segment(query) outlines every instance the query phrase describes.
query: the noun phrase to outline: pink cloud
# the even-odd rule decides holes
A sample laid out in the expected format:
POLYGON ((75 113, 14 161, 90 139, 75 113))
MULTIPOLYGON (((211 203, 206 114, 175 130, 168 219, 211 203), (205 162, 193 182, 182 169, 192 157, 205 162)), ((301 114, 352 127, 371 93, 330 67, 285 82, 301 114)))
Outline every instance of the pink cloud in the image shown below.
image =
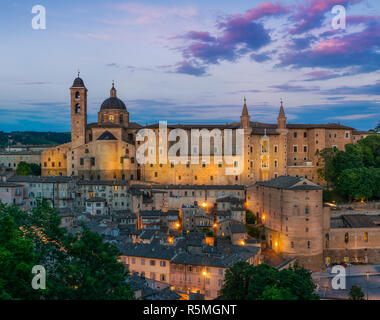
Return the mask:
POLYGON ((290 32, 294 34, 300 34, 306 32, 315 28, 321 27, 326 13, 331 10, 333 6, 338 5, 346 6, 346 10, 349 5, 358 3, 363 0, 313 0, 309 1, 308 0, 306 5, 297 5, 296 13, 292 15, 291 20, 297 21, 294 27, 290 29, 290 32))

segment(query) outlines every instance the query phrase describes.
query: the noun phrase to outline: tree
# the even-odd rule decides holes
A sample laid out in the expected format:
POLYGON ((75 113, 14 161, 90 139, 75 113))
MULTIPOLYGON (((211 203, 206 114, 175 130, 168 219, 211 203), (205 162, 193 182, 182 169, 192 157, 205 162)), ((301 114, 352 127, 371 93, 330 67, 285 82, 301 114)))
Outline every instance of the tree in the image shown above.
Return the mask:
POLYGON ((83 226, 81 232, 75 235, 68 233, 66 229, 60 227, 60 219, 57 211, 49 206, 47 202, 40 201, 30 214, 21 211, 17 208, 1 205, 0 210, 0 259, 2 270, 0 277, 0 298, 7 299, 15 298, 22 299, 104 299, 134 299, 134 294, 125 281, 127 273, 122 263, 117 260, 120 254, 115 245, 105 242, 99 234, 91 232, 83 226), (34 265, 43 265, 46 270, 46 290, 32 290, 31 285, 32 275, 31 270, 34 265), (16 257, 9 259, 12 253, 16 257), (6 290, 10 286, 12 291, 6 290))
POLYGON ((31 175, 31 170, 29 164, 25 162, 21 161, 17 166, 16 170, 16 174, 19 175, 25 176, 27 175, 31 175))
POLYGON ((338 180, 337 189, 341 195, 347 198, 352 199, 367 199, 371 198, 375 196, 379 196, 379 188, 380 168, 369 168, 363 167, 361 168, 347 169, 343 171, 338 180))
POLYGON ((374 130, 377 132, 380 132, 380 120, 374 130))
POLYGON ((33 276, 31 272, 33 266, 37 264, 37 257, 33 249, 33 242, 29 239, 24 237, 23 231, 19 229, 13 217, 9 214, 5 205, 0 204, 0 264, 1 268, 0 277, 0 299, 5 299, 9 300, 14 299, 37 299, 38 297, 37 292, 31 287, 31 283, 33 276))
POLYGON ((316 287, 313 281, 311 276, 311 272, 303 267, 296 264, 294 266, 287 269, 281 270, 278 275, 278 288, 289 289, 292 295, 296 297, 299 300, 314 300, 319 298, 314 291, 316 287))
POLYGON ((246 212, 246 223, 249 224, 255 224, 256 222, 256 216, 254 215, 252 211, 247 209, 246 212))
POLYGON ((103 241, 103 237, 96 233, 92 232, 84 226, 83 231, 79 234, 68 238, 65 243, 66 255, 68 259, 64 259, 57 269, 64 280, 64 286, 60 292, 60 298, 80 300, 107 300, 134 299, 134 292, 126 284, 125 280, 128 273, 123 266, 118 260, 120 253, 115 245, 103 241))
POLYGON ((362 290, 362 287, 356 284, 354 284, 351 288, 349 294, 349 300, 364 300, 364 296, 365 296, 362 290))
POLYGON ((264 264, 256 266, 251 265, 245 262, 238 262, 226 271, 225 280, 221 292, 223 299, 240 300, 309 300, 318 299, 318 295, 314 294, 315 286, 312 280, 310 271, 296 265, 292 268, 286 269, 280 271, 268 265, 264 264))
POLYGON ((23 161, 21 161, 18 165, 16 169, 16 174, 19 175, 25 176, 28 175, 41 175, 41 168, 39 165, 32 163, 30 163, 30 164, 23 161))
POLYGON ((253 266, 245 262, 238 262, 228 269, 226 271, 225 278, 223 286, 221 290, 221 294, 224 299, 231 300, 244 300, 248 293, 248 287, 250 282, 250 278, 252 275, 253 270, 253 266))
POLYGON ((277 288, 273 286, 266 286, 264 290, 262 296, 262 300, 294 300, 298 299, 290 292, 290 289, 286 288, 277 288))
POLYGON ((334 164, 334 160, 338 150, 337 148, 326 148, 322 150, 316 153, 316 154, 319 158, 319 162, 323 162, 324 165, 320 168, 318 170, 318 174, 319 178, 324 180, 328 182, 332 182, 335 181, 336 177, 335 167, 334 164))
POLYGON ((246 225, 246 227, 248 235, 249 235, 254 238, 259 239, 261 234, 260 228, 256 226, 254 226, 246 225))

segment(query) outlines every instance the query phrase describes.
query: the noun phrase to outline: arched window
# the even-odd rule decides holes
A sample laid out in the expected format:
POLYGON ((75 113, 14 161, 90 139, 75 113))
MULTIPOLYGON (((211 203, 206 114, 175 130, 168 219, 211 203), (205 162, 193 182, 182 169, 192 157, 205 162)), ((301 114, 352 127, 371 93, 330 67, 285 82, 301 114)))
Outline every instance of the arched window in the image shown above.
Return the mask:
POLYGON ((109 117, 109 121, 113 122, 115 118, 114 119, 114 115, 110 115, 109 117))
POLYGON ((349 234, 347 231, 345 234, 345 243, 348 243, 349 241, 349 234))
POLYGON ((364 241, 367 242, 368 242, 368 232, 364 232, 364 241))
POLYGON ((119 116, 119 122, 122 123, 123 121, 123 116, 121 113, 119 116))
POLYGON ((80 98, 80 93, 78 90, 75 94, 75 98, 78 99, 80 98))
POLYGON ((76 104, 75 109, 75 113, 78 113, 76 114, 80 113, 80 104, 76 104))
POLYGON ((325 235, 325 240, 326 248, 329 248, 329 235, 327 232, 325 235))

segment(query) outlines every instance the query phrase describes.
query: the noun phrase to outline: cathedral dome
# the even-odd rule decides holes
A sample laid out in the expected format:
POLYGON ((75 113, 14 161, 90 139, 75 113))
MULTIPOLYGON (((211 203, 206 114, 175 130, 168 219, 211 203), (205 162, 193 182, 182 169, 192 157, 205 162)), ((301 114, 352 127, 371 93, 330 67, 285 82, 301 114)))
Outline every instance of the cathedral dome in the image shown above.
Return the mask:
POLYGON ((78 76, 74 81, 72 87, 84 88, 85 86, 83 80, 78 76))
POLYGON ((101 110, 115 109, 126 110, 126 107, 123 101, 116 97, 110 97, 103 102, 101 106, 101 110))
POLYGON ((110 91, 110 97, 103 102, 100 110, 109 110, 113 109, 126 110, 126 106, 124 102, 118 98, 117 99, 116 93, 116 89, 114 88, 114 84, 112 84, 112 87, 110 91))

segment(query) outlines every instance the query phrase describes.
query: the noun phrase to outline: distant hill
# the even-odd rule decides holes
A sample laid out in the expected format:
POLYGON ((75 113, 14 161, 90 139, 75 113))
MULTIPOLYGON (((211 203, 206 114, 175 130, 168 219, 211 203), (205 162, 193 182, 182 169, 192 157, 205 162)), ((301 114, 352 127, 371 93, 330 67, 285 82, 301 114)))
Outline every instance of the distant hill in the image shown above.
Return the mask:
POLYGON ((22 144, 23 145, 36 145, 53 144, 51 145, 67 143, 71 140, 71 133, 53 132, 37 132, 27 131, 23 132, 17 131, 7 133, 0 130, 0 148, 10 145, 22 144))

